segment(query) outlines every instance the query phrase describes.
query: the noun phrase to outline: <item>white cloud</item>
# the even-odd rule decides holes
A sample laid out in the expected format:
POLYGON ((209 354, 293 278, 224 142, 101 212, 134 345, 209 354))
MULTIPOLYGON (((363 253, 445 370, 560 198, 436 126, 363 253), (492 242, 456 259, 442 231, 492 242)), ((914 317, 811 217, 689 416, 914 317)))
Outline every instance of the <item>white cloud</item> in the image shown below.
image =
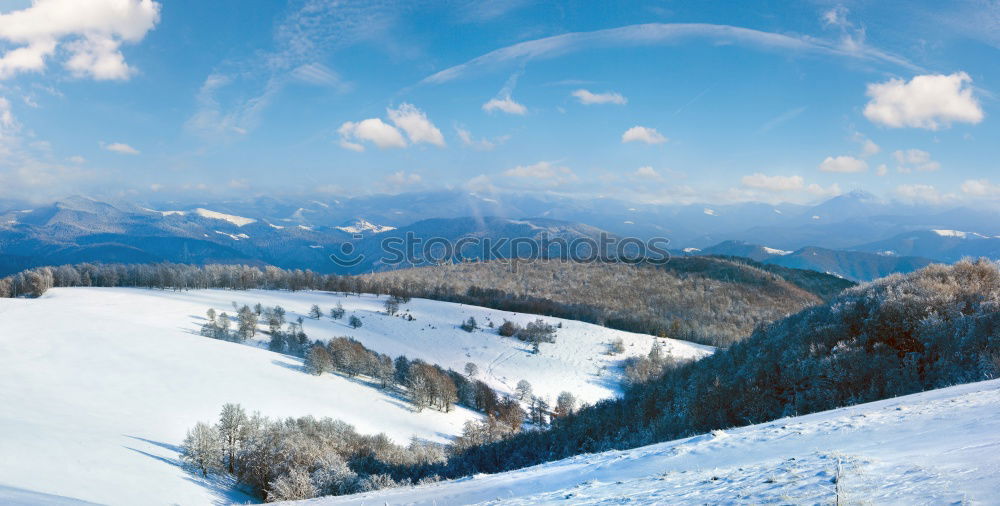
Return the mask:
POLYGON ((484 174, 480 174, 468 180, 463 186, 467 190, 475 192, 497 192, 498 188, 493 183, 492 179, 488 176, 484 174))
MULTIPOLYGON (((339 144, 342 148, 357 152, 361 152, 365 151, 365 147, 361 144, 354 142, 349 141, 343 138, 339 142, 339 144)), ((342 130, 344 127, 342 124, 342 130)))
POLYGON ((47 59, 56 54, 60 45, 69 56, 63 65, 75 75, 101 80, 110 79, 127 79, 134 71, 126 62, 119 48, 124 43, 140 42, 159 20, 160 4, 151 0, 35 0, 29 7, 0 14, 0 38, 13 48, 7 49, 0 57, 0 78, 8 78, 23 72, 40 72, 44 70, 47 59))
POLYGON ((884 176, 888 174, 888 168, 886 164, 880 164, 877 168, 875 173, 879 176, 884 176))
POLYGON ((504 172, 503 175, 510 178, 539 180, 551 186, 556 186, 577 181, 577 177, 568 167, 556 165, 555 163, 547 161, 542 161, 534 164, 517 166, 504 172))
POLYGON ((378 118, 370 118, 357 122, 347 121, 339 127, 338 132, 341 136, 341 146, 355 151, 364 151, 364 146, 354 140, 366 141, 371 142, 381 149, 406 147, 407 143, 400 131, 378 118))
POLYGON ((770 176, 760 173, 756 173, 751 175, 745 176, 741 179, 742 184, 747 187, 752 188, 778 192, 779 191, 788 191, 799 190, 804 187, 804 179, 800 176, 770 176))
POLYGON ((991 183, 988 179, 980 179, 976 180, 967 180, 962 183, 961 188, 962 192, 973 197, 984 197, 996 199, 1000 197, 1000 184, 991 183))
POLYGON ((107 144, 101 143, 101 145, 105 150, 121 154, 134 155, 140 154, 140 151, 127 144, 118 142, 110 143, 107 144))
POLYGON ((508 114, 521 115, 526 114, 527 110, 525 106, 515 101, 508 95, 507 96, 494 98, 483 104, 482 109, 487 112, 501 111, 508 114))
POLYGON ((379 190, 389 193, 396 193, 411 190, 422 184, 422 176, 416 173, 408 173, 404 171, 398 171, 382 179, 377 185, 379 190))
POLYGON ((900 150, 893 152, 893 157, 897 163, 897 170, 902 173, 909 173, 913 171, 925 171, 925 172, 938 170, 941 166, 939 162, 932 160, 930 153, 917 149, 909 149, 904 151, 900 150))
POLYGON ((862 144, 862 148, 861 157, 870 157, 878 154, 881 150, 880 146, 875 143, 869 139, 865 139, 862 144))
POLYGON ((68 161, 69 161, 76 164, 82 164, 86 162, 86 159, 82 156, 79 155, 69 156, 68 161))
POLYGON ((820 164, 819 169, 824 172, 847 173, 854 173, 866 171, 869 165, 863 160, 849 156, 843 155, 842 156, 828 157, 820 164))
POLYGON ((940 193, 933 185, 921 184, 908 184, 898 186, 895 191, 898 197, 905 201, 920 204, 941 204, 954 199, 954 195, 940 193))
POLYGON ((527 108, 521 104, 512 99, 512 94, 516 86, 518 80, 523 70, 514 73, 508 78, 504 85, 494 98, 483 104, 482 110, 489 113, 496 111, 500 111, 508 114, 523 115, 527 113, 527 108))
POLYGON ((442 134, 438 128, 428 119, 425 113, 411 104, 406 103, 402 103, 397 109, 387 109, 389 119, 399 128, 405 131, 411 142, 415 144, 420 143, 427 143, 443 147, 446 145, 442 134))
POLYGON ((627 103, 627 99, 619 93, 615 92, 593 93, 585 89, 579 89, 572 92, 571 95, 577 98, 580 103, 584 105, 601 104, 610 104, 623 105, 627 103))
POLYGON ((17 127, 17 122, 13 114, 9 100, 4 97, 0 97, 0 128, 7 130, 13 129, 17 127))
POLYGON ((339 145, 345 149, 361 152, 366 150, 362 142, 372 142, 380 149, 403 148, 409 145, 403 134, 404 131, 412 144, 427 143, 444 147, 445 143, 442 133, 427 117, 425 113, 411 104, 404 103, 395 109, 387 108, 387 114, 390 120, 395 126, 389 124, 378 118, 369 118, 358 122, 346 121, 338 129, 341 138, 339 145))
POLYGON ((895 128, 910 127, 936 130, 942 127, 948 127, 952 122, 979 123, 983 118, 983 111, 973 94, 971 77, 963 71, 947 75, 917 75, 908 82, 898 79, 892 79, 887 82, 868 84, 867 95, 871 98, 864 110, 864 115, 873 122, 895 128))
POLYGON ((477 150, 486 151, 492 150, 498 145, 504 143, 510 137, 506 136, 502 136, 492 139, 481 138, 483 139, 475 139, 470 131, 462 127, 456 127, 456 132, 463 144, 477 150))
POLYGON ((834 197, 841 194, 842 191, 838 184, 835 183, 826 188, 814 183, 806 187, 807 192, 815 197, 826 198, 834 197))
POLYGON ((821 15, 825 25, 842 27, 849 25, 846 16, 848 11, 844 6, 838 5, 826 11, 821 15))
POLYGON ((663 178, 653 167, 649 166, 644 166, 639 168, 634 172, 633 176, 640 179, 653 180, 659 180, 663 178))
POLYGON ((654 129, 642 126, 634 126, 625 131, 622 137, 622 143, 633 142, 643 142, 649 144, 661 144, 667 142, 668 139, 654 129))

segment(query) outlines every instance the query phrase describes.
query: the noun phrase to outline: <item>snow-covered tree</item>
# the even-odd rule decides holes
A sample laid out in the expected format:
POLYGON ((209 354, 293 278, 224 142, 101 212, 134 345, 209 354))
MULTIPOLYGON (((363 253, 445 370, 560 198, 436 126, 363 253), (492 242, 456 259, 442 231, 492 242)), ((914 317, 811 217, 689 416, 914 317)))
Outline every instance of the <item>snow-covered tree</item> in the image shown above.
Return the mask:
POLYGON ((570 415, 575 412, 577 400, 573 394, 567 391, 564 391, 557 396, 556 406, 553 414, 558 417, 562 417, 570 415))
POLYGON ((270 492, 268 495, 268 501, 288 501, 310 499, 315 497, 319 494, 317 488, 313 485, 311 475, 305 470, 298 467, 294 467, 270 484, 270 492))
POLYGON ((337 320, 343 318, 345 311, 341 303, 338 302, 336 307, 330 309, 330 318, 337 320))
POLYGON ((395 297, 390 297, 385 301, 384 305, 386 313, 391 316, 396 314, 399 310, 400 305, 399 303, 399 299, 395 297))
POLYGON ((193 428, 189 430, 182 445, 182 459, 187 463, 201 472, 205 476, 220 469, 223 455, 223 449, 218 431, 212 426, 203 422, 199 422, 193 428))
POLYGON ((531 384, 527 380, 521 379, 517 384, 515 390, 515 394, 519 400, 525 401, 531 399, 533 391, 531 384))
POLYGON ((239 404, 227 403, 222 408, 217 426, 224 461, 229 473, 234 473, 237 455, 242 445, 242 440, 246 433, 248 420, 247 414, 239 404))

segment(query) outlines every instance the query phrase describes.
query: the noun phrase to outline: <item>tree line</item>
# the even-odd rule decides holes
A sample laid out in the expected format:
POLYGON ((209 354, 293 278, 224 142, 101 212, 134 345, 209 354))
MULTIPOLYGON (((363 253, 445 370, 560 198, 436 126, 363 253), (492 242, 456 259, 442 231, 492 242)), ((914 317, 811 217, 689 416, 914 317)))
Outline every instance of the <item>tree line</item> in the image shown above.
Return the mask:
POLYGON ((496 309, 572 319, 624 330, 692 341, 717 346, 727 346, 750 334, 754 328, 818 303, 851 283, 830 276, 791 269, 776 270, 772 267, 734 259, 700 257, 677 259, 664 266, 609 264, 580 264, 558 260, 518 263, 514 269, 502 262, 485 262, 410 269, 362 276, 320 274, 307 270, 286 270, 271 266, 158 264, 84 264, 34 268, 0 280, 0 297, 38 297, 51 287, 138 287, 179 290, 212 288, 233 289, 319 290, 393 295, 402 298, 418 297, 488 307, 496 309))

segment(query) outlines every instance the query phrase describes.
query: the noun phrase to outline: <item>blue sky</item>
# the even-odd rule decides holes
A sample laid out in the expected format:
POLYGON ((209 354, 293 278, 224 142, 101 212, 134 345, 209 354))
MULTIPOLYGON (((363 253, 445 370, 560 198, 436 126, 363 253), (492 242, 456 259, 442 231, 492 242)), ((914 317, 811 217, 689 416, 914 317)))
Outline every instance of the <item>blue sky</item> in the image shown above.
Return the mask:
POLYGON ((172 0, 24 0, 5 2, 0 13, 0 197, 42 199, 78 192, 102 196, 191 199, 312 192, 340 195, 450 188, 481 192, 540 191, 668 203, 762 201, 811 202, 856 189, 916 203, 946 204, 1000 201, 1000 127, 995 120, 1000 82, 1000 3, 993 1, 941 2, 451 2, 172 0))

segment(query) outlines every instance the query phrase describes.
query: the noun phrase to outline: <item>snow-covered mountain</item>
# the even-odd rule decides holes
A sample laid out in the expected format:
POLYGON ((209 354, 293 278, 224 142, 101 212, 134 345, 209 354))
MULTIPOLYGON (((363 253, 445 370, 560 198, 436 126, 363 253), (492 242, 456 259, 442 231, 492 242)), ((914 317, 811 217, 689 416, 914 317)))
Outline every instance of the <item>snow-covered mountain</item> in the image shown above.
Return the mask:
POLYGON ((907 273, 929 265, 934 260, 920 257, 862 251, 838 250, 809 246, 794 251, 782 250, 754 244, 743 241, 726 241, 711 247, 684 252, 685 255, 715 255, 745 257, 766 264, 821 272, 835 275, 853 281, 868 281, 896 273, 907 273))
MULTIPOLYGON (((641 239, 668 238, 671 248, 692 252, 729 240, 767 247, 742 253, 757 260, 808 247, 925 257, 950 262, 968 254, 1000 258, 1000 223, 996 210, 984 209, 921 207, 884 201, 864 192, 850 192, 814 206, 764 203, 657 205, 602 198, 576 198, 547 194, 481 194, 455 190, 387 195, 370 195, 339 199, 327 196, 259 197, 239 201, 161 202, 101 201, 79 196, 39 205, 13 201, 0 201, 0 275, 37 265, 88 262, 121 262, 240 263, 306 269, 327 273, 367 272, 387 267, 374 262, 344 270, 329 257, 349 241, 363 241, 352 245, 372 258, 380 255, 381 240, 401 231, 414 231, 420 238, 473 236, 510 239, 536 236, 538 229, 554 229, 565 237, 591 237, 596 233, 641 239), (984 239, 956 244, 956 236, 910 241, 908 234, 932 230, 973 231, 984 239), (531 222, 532 227, 514 225, 531 222)), ((732 247, 724 254, 739 254, 732 247)))
POLYGON ((356 504, 608 504, 624 502, 631 504, 996 504, 1000 456, 1000 379, 952 387, 730 430, 720 430, 688 438, 627 450, 584 455, 514 471, 418 486, 347 496, 322 498, 285 504, 299 506, 326 506, 356 504))
POLYGON ((335 227, 337 229, 352 234, 360 234, 369 233, 376 234, 393 230, 397 227, 385 225, 380 225, 374 224, 362 218, 358 218, 358 219, 344 223, 343 225, 335 227))
POLYGON ((944 262, 954 262, 966 257, 979 257, 1000 258, 1000 235, 990 235, 986 233, 946 229, 932 229, 906 232, 887 239, 857 246, 853 249, 894 256, 920 256, 944 262))

